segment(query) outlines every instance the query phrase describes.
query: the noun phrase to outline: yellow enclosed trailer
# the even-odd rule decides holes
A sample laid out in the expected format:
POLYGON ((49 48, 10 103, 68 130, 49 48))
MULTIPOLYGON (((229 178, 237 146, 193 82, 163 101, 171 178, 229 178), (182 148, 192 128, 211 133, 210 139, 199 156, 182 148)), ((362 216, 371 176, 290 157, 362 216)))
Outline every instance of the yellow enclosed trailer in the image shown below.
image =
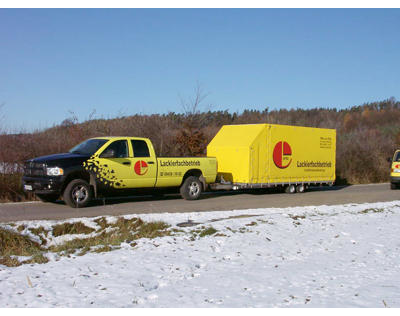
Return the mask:
POLYGON ((303 192, 306 185, 313 184, 332 184, 335 180, 336 138, 336 130, 271 124, 249 124, 245 125, 226 125, 222 127, 207 147, 207 156, 216 157, 218 165, 218 176, 220 183, 228 185, 232 184, 233 189, 279 186, 285 186, 289 192, 294 192, 297 187, 297 192, 303 192))

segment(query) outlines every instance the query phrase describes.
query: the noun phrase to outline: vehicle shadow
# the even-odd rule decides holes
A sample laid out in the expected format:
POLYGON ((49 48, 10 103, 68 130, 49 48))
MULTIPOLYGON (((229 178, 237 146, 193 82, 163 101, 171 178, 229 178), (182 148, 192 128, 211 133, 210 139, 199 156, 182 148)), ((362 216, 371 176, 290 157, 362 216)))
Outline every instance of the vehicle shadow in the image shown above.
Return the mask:
MULTIPOLYGON (((245 189, 234 191, 222 191, 206 192, 202 194, 202 199, 214 198, 223 195, 237 195, 241 194, 256 195, 279 194, 286 194, 282 188, 278 187, 274 187, 272 188, 265 188, 245 189)), ((335 191, 342 190, 353 185, 342 185, 334 186, 322 185, 320 186, 310 186, 304 193, 310 192, 327 191, 335 191)))
MULTIPOLYGON (((178 192, 169 192, 167 193, 145 194, 108 197, 101 197, 93 200, 87 207, 94 207, 110 205, 115 205, 136 202, 141 202, 183 200, 178 192)), ((274 194, 272 195, 287 194, 280 188, 263 188, 261 189, 253 189, 230 191, 207 191, 202 194, 199 200, 205 200, 218 198, 226 196, 246 195, 265 195, 274 194)), ((345 185, 331 186, 324 185, 320 186, 310 186, 305 193, 310 192, 333 191, 342 190, 352 185, 345 185)), ((66 204, 62 201, 57 201, 56 204, 66 204)))

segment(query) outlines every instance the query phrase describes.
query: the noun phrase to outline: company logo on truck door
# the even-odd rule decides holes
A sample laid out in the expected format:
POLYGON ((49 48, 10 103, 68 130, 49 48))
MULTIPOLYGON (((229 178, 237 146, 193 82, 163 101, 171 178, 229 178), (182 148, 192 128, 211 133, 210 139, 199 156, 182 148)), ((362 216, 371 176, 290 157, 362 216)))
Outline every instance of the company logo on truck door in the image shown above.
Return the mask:
POLYGON ((147 173, 148 169, 148 165, 145 161, 139 160, 141 161, 137 161, 134 166, 135 173, 138 175, 145 175, 147 173))
POLYGON ((292 151, 290 146, 287 142, 283 141, 279 141, 275 146, 273 152, 273 160, 274 162, 277 167, 282 169, 286 168, 291 164, 292 160, 292 151))

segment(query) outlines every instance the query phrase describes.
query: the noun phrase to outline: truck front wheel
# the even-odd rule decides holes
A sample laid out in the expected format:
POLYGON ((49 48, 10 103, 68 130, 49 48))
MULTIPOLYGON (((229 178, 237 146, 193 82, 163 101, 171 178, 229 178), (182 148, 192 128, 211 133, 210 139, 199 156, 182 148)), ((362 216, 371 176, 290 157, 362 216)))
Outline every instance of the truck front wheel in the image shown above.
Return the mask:
POLYGON ((198 178, 194 176, 189 176, 189 177, 185 179, 185 180, 180 188, 180 193, 183 198, 187 200, 195 200, 199 198, 202 191, 202 184, 198 178))
POLYGON ((93 195, 90 185, 84 180, 80 179, 75 179, 70 182, 67 186, 64 191, 63 198, 66 204, 74 208, 81 208, 87 206, 92 199, 93 195))

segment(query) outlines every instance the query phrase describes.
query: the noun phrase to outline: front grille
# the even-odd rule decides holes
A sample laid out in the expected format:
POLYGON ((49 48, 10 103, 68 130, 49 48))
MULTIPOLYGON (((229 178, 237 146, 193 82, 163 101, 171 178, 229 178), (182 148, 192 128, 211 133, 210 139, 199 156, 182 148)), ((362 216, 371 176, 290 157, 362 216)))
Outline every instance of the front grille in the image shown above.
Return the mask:
POLYGON ((29 176, 42 176, 46 175, 46 164, 42 163, 28 162, 26 162, 24 166, 24 175, 29 176))

